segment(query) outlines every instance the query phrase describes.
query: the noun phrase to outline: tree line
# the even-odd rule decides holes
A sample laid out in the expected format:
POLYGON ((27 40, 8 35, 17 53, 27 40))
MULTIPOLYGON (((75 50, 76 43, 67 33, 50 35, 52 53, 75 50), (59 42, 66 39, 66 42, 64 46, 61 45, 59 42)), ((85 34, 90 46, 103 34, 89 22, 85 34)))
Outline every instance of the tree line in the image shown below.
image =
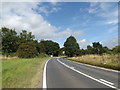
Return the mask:
POLYGON ((35 36, 31 34, 33 33, 32 32, 28 32, 25 30, 23 30, 18 34, 15 29, 11 29, 4 27, 2 27, 1 30, 0 35, 1 33, 2 43, 1 41, 2 47, 0 49, 3 55, 8 56, 16 55, 17 56, 21 58, 32 58, 37 56, 41 56, 39 55, 43 54, 56 56, 61 55, 65 55, 70 57, 75 56, 79 56, 87 54, 97 54, 101 55, 105 53, 109 54, 113 54, 120 53, 120 46, 116 46, 115 48, 111 49, 105 46, 104 48, 99 42, 95 42, 91 43, 93 44, 92 46, 88 45, 87 48, 88 49, 80 49, 79 45, 76 40, 74 36, 72 36, 68 37, 64 44, 64 47, 62 48, 61 49, 58 43, 51 40, 41 40, 39 43, 38 40, 35 40, 35 36))

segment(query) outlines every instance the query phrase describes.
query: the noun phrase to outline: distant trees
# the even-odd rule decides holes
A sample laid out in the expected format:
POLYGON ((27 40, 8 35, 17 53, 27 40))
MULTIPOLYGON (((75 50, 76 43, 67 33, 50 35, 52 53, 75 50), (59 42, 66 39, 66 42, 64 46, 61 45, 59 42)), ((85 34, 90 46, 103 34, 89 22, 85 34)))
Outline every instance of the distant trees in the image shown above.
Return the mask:
POLYGON ((70 57, 75 56, 79 56, 89 54, 96 54, 101 55, 106 53, 107 54, 113 54, 120 53, 120 45, 118 46, 117 46, 111 50, 107 47, 105 46, 104 46, 98 42, 93 42, 91 47, 89 44, 87 47, 87 49, 80 49, 78 44, 75 38, 76 37, 71 36, 69 37, 68 37, 64 44, 64 47, 63 47, 65 51, 65 55, 69 56, 70 57))
MULTIPOLYGON (((46 54, 56 56, 58 56, 59 50, 60 49, 59 44, 50 40, 46 40, 45 42, 44 40, 40 42, 43 47, 44 44, 45 49, 44 49, 46 54)), ((41 48, 41 50, 42 50, 42 49, 41 48)))
POLYGON ((104 46, 106 47, 101 46, 103 45, 98 42, 93 42, 91 47, 89 44, 87 47, 86 53, 87 51, 87 54, 97 54, 101 55, 105 53, 111 54, 110 48, 109 50, 108 47, 104 46))
POLYGON ((77 55, 76 54, 76 52, 79 48, 79 46, 74 36, 69 36, 71 37, 68 37, 64 44, 65 52, 66 55, 70 57, 77 55))
POLYGON ((2 54, 7 56, 11 54, 11 53, 15 53, 17 50, 20 44, 21 45, 23 43, 30 42, 28 41, 33 41, 34 37, 34 34, 33 36, 31 32, 27 33, 26 29, 25 31, 24 29, 20 34, 19 36, 16 31, 15 32, 15 28, 14 30, 4 27, 2 29, 1 27, 1 32, 0 32, 2 39, 2 54))
POLYGON ((119 53, 120 53, 120 45, 117 46, 112 49, 112 50, 114 54, 119 53))
POLYGON ((38 53, 34 43, 32 42, 25 42, 27 43, 22 43, 19 47, 17 51, 17 53, 18 57, 23 58, 33 58, 39 55, 38 54, 38 53))
POLYGON ((21 31, 19 37, 18 35, 19 39, 19 43, 23 43, 31 41, 33 41, 34 38, 35 40, 35 36, 31 34, 33 33, 31 32, 27 32, 26 30, 22 30, 22 33, 21 31))
POLYGON ((1 32, 2 42, 2 54, 7 56, 11 53, 13 53, 17 51, 18 45, 17 40, 18 42, 17 32, 15 30, 9 29, 5 27, 4 27, 0 29, 2 30, 1 31, 0 34, 1 32))
POLYGON ((39 45, 39 53, 46 53, 46 49, 44 44, 41 42, 37 45, 39 45))
POLYGON ((110 54, 115 54, 120 53, 120 45, 117 46, 112 49, 107 48, 109 47, 103 46, 98 42, 93 42, 91 47, 89 44, 87 47, 87 49, 80 49, 79 45, 78 45, 77 41, 74 36, 72 36, 68 37, 64 43, 64 47, 60 48, 59 44, 50 40, 42 40, 39 42, 36 40, 34 35, 32 35, 32 32, 27 32, 26 30, 22 30, 19 35, 18 33, 14 30, 16 29, 11 29, 4 27, 0 29, 1 30, 0 34, 2 39, 1 44, 2 42, 2 48, 0 48, 0 49, 2 52, 2 54, 8 56, 17 52, 18 57, 25 58, 32 58, 38 56, 39 56, 40 53, 43 57, 45 54, 50 55, 56 56, 61 55, 65 55, 71 57, 75 56, 79 56, 89 54, 97 54, 101 55, 105 53, 110 54))

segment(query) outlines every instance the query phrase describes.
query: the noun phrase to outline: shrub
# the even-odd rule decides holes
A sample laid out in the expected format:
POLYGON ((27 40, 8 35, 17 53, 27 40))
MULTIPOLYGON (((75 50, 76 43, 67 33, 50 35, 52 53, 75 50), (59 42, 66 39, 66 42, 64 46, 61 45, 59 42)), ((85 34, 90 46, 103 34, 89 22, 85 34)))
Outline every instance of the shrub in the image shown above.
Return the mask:
POLYGON ((39 56, 41 58, 48 57, 48 55, 44 53, 40 53, 39 56))
POLYGON ((26 42, 28 43, 24 43, 20 45, 17 51, 17 53, 18 57, 23 58, 33 58, 37 56, 38 54, 37 50, 33 42, 26 42))

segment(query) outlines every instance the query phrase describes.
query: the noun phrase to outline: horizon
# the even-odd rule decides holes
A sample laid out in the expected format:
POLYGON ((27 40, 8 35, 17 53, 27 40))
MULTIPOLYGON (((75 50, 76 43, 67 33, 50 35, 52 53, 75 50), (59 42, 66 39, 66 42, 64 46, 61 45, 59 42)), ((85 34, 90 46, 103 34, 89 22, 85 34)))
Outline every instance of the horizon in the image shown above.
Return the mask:
POLYGON ((60 47, 63 47, 63 45, 65 41, 68 37, 72 35, 76 38, 78 43, 79 43, 80 48, 86 49, 87 45, 91 45, 94 42, 99 42, 104 46, 106 46, 111 49, 112 48, 118 45, 118 2, 53 2, 28 2, 24 3, 18 2, 12 2, 8 3, 2 3, 2 10, 0 10, 2 14, 1 18, 0 16, 0 21, 4 22, 0 25, 0 28, 5 27, 12 29, 16 28, 17 33, 20 33, 21 30, 27 30, 28 32, 32 32, 33 35, 35 35, 37 41, 42 39, 47 40, 51 40, 59 43, 60 47))

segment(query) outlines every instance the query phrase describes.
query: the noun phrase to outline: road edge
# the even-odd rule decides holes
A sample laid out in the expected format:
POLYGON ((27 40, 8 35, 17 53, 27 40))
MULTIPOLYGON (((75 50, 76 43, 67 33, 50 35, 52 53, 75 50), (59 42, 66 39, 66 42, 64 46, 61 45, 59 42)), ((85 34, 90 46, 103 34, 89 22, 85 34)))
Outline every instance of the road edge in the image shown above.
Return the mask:
POLYGON ((48 59, 45 64, 44 67, 43 75, 43 79, 42 88, 47 88, 46 77, 46 72, 47 64, 50 59, 48 59))
MULTIPOLYGON (((109 87, 111 88, 114 88, 114 89, 120 90, 118 87, 116 87, 110 84, 109 85, 107 81, 105 82, 105 79, 104 82, 101 79, 98 79, 91 76, 80 71, 75 69, 75 68, 71 67, 70 66, 62 62, 62 61, 60 61, 58 58, 57 61, 63 65, 68 68, 71 69, 72 71, 76 72, 88 78, 92 79, 91 79, 109 87), (107 83, 106 83, 107 82, 107 83)), ((110 81, 109 83, 111 83, 110 81)))
POLYGON ((79 62, 70 60, 68 59, 65 60, 71 61, 78 64, 85 65, 90 67, 97 68, 103 70, 109 71, 113 72, 120 73, 120 71, 111 69, 106 68, 97 66, 92 65, 79 62))

